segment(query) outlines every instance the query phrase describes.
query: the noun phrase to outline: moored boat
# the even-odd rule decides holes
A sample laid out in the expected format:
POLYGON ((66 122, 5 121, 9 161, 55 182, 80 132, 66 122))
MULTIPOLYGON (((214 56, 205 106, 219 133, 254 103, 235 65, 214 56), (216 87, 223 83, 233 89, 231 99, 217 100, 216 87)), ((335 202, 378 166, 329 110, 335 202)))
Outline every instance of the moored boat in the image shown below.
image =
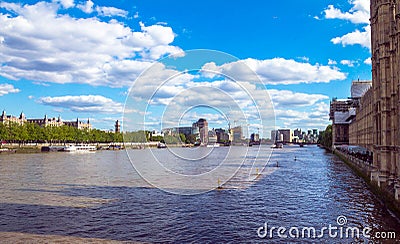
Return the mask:
POLYGON ((157 144, 157 148, 166 148, 167 147, 165 143, 158 142, 160 143, 157 144))
POLYGON ((275 144, 274 144, 270 147, 273 148, 283 148, 283 143, 277 143, 275 144))
POLYGON ((210 147, 211 148, 216 147, 220 147, 220 144, 218 143, 214 143, 212 144, 207 144, 206 147, 210 147))
POLYGON ((63 146, 42 146, 41 149, 42 152, 56 152, 63 151, 65 147, 63 146))
POLYGON ((97 150, 97 148, 95 146, 86 144, 79 144, 75 145, 71 144, 69 145, 64 147, 63 150, 63 151, 68 152, 92 152, 97 150))
POLYGON ((3 154, 16 153, 16 150, 15 149, 1 148, 0 149, 0 153, 3 154))

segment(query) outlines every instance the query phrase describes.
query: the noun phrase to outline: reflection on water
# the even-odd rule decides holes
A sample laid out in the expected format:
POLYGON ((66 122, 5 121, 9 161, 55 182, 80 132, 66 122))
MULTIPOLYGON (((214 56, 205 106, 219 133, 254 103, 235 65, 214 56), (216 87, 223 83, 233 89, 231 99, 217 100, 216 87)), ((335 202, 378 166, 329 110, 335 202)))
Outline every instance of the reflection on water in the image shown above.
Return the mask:
MULTIPOLYGON (((382 205, 368 189, 365 183, 351 172, 347 166, 333 156, 314 146, 299 147, 289 146, 281 150, 275 150, 266 168, 261 172, 268 157, 268 148, 262 148, 259 158, 255 161, 257 152, 256 148, 250 148, 247 157, 237 162, 243 162, 242 167, 234 177, 224 185, 224 189, 211 191, 200 195, 184 196, 167 193, 151 186, 135 172, 124 151, 103 151, 87 154, 76 154, 56 153, 0 155, 0 206, 0 237, 4 240, 37 240, 41 238, 53 240, 64 237, 67 242, 81 242, 83 238, 94 238, 87 241, 113 240, 145 242, 266 242, 257 236, 257 229, 266 222, 271 226, 311 226, 318 228, 336 223, 336 219, 340 214, 348 218, 348 225, 370 227, 375 231, 396 231, 400 237, 400 223, 386 211, 382 205), (253 174, 256 168, 261 175, 253 174)), ((179 161, 175 163, 165 160, 166 167, 181 173, 203 173, 215 167, 215 161, 202 165, 186 165, 179 161)), ((147 149, 132 152, 139 158, 150 153, 147 149)), ((332 242, 350 242, 351 240, 332 240, 325 237, 318 241, 332 242)), ((165 159, 169 157, 161 149, 153 152, 165 159)), ((298 241, 303 242, 308 240, 286 240, 275 237, 274 242, 298 241)), ((236 163, 226 162, 225 167, 237 167, 236 163)), ((226 148, 215 148, 225 155, 226 148)), ((180 153, 184 154, 187 149, 182 148, 180 153)), ((182 185, 182 189, 193 186, 182 185)), ((172 179, 159 179, 168 181, 172 179)))

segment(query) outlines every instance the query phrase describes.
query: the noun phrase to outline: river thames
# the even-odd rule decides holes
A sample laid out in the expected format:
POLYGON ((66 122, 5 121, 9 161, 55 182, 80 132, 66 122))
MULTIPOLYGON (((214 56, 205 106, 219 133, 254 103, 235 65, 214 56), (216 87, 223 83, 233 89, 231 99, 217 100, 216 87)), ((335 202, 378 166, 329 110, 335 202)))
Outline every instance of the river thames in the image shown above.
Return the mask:
MULTIPOLYGON (((357 176, 339 159, 314 145, 301 148, 295 145, 275 150, 269 158, 270 147, 250 147, 244 159, 244 166, 230 181, 221 183, 223 189, 207 190, 208 184, 218 186, 217 181, 197 183, 198 189, 206 189, 204 193, 192 195, 173 194, 182 190, 184 194, 192 186, 167 185, 174 189, 167 192, 145 182, 134 169, 125 151, 101 151, 83 154, 65 153, 49 153, 0 155, 0 184, 2 189, 0 193, 0 242, 99 242, 116 241, 155 243, 199 242, 204 243, 245 243, 249 242, 298 243, 310 242, 346 243, 372 240, 376 242, 391 243, 400 240, 400 223, 371 192, 365 182, 357 176), (368 235, 346 236, 338 230, 347 228, 368 229, 368 235), (317 229, 316 236, 302 236, 301 232, 304 227, 317 229), (386 235, 396 233, 396 239, 378 238, 376 233, 386 235), (247 165, 258 165, 256 178, 248 179, 254 172, 247 165), (335 237, 327 232, 330 226, 337 229, 335 237), (279 227, 287 229, 279 235, 277 231, 279 227), (296 227, 299 231, 296 236, 296 227)), ((153 149, 153 153, 166 160, 176 172, 188 174, 202 174, 216 166, 212 159, 200 165, 195 161, 170 160, 167 149, 153 149)), ((130 156, 145 161, 150 149, 128 151, 130 156)), ((228 148, 213 148, 214 155, 224 154, 228 148)), ((178 148, 176 152, 194 154, 191 148, 178 148)), ((171 179, 160 179, 156 184, 170 183, 171 179)))

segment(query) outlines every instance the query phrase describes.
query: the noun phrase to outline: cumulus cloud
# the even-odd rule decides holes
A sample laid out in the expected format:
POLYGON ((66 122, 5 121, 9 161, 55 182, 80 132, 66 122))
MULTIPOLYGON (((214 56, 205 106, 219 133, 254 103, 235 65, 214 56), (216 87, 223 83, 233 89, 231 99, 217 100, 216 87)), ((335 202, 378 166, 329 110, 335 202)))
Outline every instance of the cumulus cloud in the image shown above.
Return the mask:
POLYGON ((348 60, 342 60, 339 62, 343 65, 345 65, 349 67, 354 67, 354 66, 357 62, 356 61, 348 60))
POLYGON ((203 69, 212 71, 224 74, 236 79, 246 81, 257 81, 258 77, 266 84, 270 84, 274 85, 279 84, 292 84, 329 82, 333 80, 345 80, 346 75, 334 67, 321 65, 317 64, 313 65, 309 63, 300 62, 290 59, 277 58, 264 60, 258 60, 250 58, 241 61, 225 64, 218 66, 213 63, 209 63, 203 66, 203 69), (248 66, 254 72, 250 72, 244 65, 248 66))
POLYGON ((370 1, 368 0, 352 0, 349 2, 353 5, 351 9, 347 12, 342 12, 342 10, 336 8, 332 5, 329 5, 327 9, 324 11, 326 19, 338 19, 347 20, 353 23, 358 24, 369 24, 370 12, 370 1))
POLYGON ((70 96, 48 97, 42 97, 37 100, 38 103, 55 107, 68 109, 75 112, 89 112, 96 113, 115 114, 122 113, 123 109, 123 104, 116 102, 109 98, 103 96, 97 95, 81 95, 79 96, 70 96))
POLYGON ((111 7, 97 6, 96 9, 97 13, 101 16, 105 16, 110 17, 115 16, 126 17, 128 13, 127 11, 113 7, 111 7))
POLYGON ((370 57, 364 60, 365 65, 366 64, 371 65, 372 63, 371 57, 370 57))
POLYGON ((92 13, 93 12, 93 8, 94 4, 91 0, 87 0, 85 3, 79 4, 77 5, 77 9, 78 8, 84 12, 88 14, 92 13))
POLYGON ((21 91, 13 86, 14 85, 8 84, 0 84, 0 96, 6 95, 10 93, 17 93, 21 91))
POLYGON ((369 49, 371 48, 371 29, 369 25, 364 27, 364 31, 356 30, 354 32, 348 33, 340 37, 336 37, 332 39, 331 40, 332 43, 337 44, 342 44, 343 46, 352 45, 358 44, 369 49))
POLYGON ((58 0, 55 2, 58 2, 66 9, 70 8, 75 6, 74 1, 75 0, 58 0))
POLYGON ((309 94, 289 91, 287 90, 275 90, 271 89, 269 93, 274 104, 274 108, 277 124, 281 124, 288 128, 324 128, 329 122, 329 105, 324 100, 330 99, 328 96, 320 94, 309 94))
POLYGON ((328 65, 337 65, 337 61, 330 59, 328 59, 328 65))
POLYGON ((329 97, 325 95, 319 94, 307 94, 305 93, 295 92, 287 90, 282 90, 270 89, 268 91, 270 95, 275 107, 285 109, 283 108, 288 107, 311 106, 315 104, 319 101, 329 99, 329 97))
MULTIPOLYGON (((67 14, 59 14, 60 4, 52 2, 39 2, 33 5, 22 5, 14 3, 1 2, 0 7, 4 9, 9 13, 0 13, 0 75, 7 78, 16 80, 23 79, 42 82, 67 83, 77 83, 93 85, 101 85, 113 87, 129 86, 137 76, 155 60, 166 54, 183 51, 178 47, 170 45, 176 37, 171 27, 159 25, 146 26, 140 22, 140 30, 134 30, 115 20, 106 22, 98 18, 75 18, 67 14)), ((86 5, 93 7, 91 1, 87 1, 86 5)), ((109 14, 113 11, 108 8, 109 14)))
POLYGON ((324 129, 329 122, 329 105, 324 102, 320 102, 315 104, 306 111, 302 111, 290 109, 275 109, 275 113, 277 121, 283 125, 288 128, 315 128, 324 129))
MULTIPOLYGON (((204 105, 216 108, 223 113, 230 122, 239 121, 243 124, 257 124, 257 120, 267 121, 270 126, 275 119, 273 110, 276 109, 281 115, 281 120, 288 116, 293 116, 299 119, 317 115, 315 108, 319 103, 330 98, 324 94, 310 94, 285 90, 272 89, 267 92, 264 86, 256 81, 255 72, 249 67, 256 67, 247 64, 246 59, 232 63, 228 63, 219 66, 211 62, 202 66, 202 70, 198 72, 186 72, 180 73, 159 63, 146 72, 136 81, 128 99, 127 107, 134 107, 141 111, 151 111, 152 118, 159 117, 153 121, 162 121, 161 124, 170 126, 177 125, 180 117, 189 108, 204 105), (308 109, 305 116, 303 112, 287 113, 285 111, 299 110, 308 109), (161 106, 164 114, 158 114, 161 106)), ((314 65, 307 64, 303 66, 295 61, 291 61, 279 71, 287 76, 296 75, 296 79, 291 78, 291 83, 311 82, 316 79, 311 79, 318 71, 319 65, 314 65), (294 63, 300 66, 293 68, 294 63)), ((277 72, 279 65, 273 64, 268 67, 261 62, 261 66, 254 70, 264 70, 277 72)), ((133 116, 132 123, 144 120, 133 116)), ((267 75, 265 72, 259 76, 265 80, 267 75)), ((330 75, 320 75, 324 77, 328 83, 330 75)), ((313 119, 322 125, 328 122, 313 119)), ((331 71, 340 72, 332 67, 331 71)), ((327 111, 322 117, 326 117, 327 111)))
POLYGON ((362 30, 357 29, 352 32, 346 34, 342 36, 336 37, 331 39, 331 42, 335 44, 341 44, 344 46, 357 44, 369 49, 371 48, 371 29, 369 25, 370 11, 370 0, 351 0, 350 3, 352 6, 352 8, 346 12, 336 8, 332 5, 329 5, 327 9, 324 11, 326 19, 338 19, 347 20, 355 24, 367 24, 367 26, 364 26, 362 30))

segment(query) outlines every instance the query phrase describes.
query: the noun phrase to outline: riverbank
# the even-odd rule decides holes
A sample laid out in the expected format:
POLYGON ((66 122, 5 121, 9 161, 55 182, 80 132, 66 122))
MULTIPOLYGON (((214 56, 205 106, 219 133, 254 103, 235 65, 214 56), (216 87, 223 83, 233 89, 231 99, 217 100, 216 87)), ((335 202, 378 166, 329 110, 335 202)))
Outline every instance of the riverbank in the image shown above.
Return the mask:
POLYGON ((10 151, 7 153, 37 153, 41 152, 41 145, 21 145, 21 146, 13 144, 3 144, 2 149, 7 149, 10 151))
POLYGON ((352 169, 352 171, 366 182, 370 189, 374 194, 382 203, 389 210, 400 220, 400 201, 396 200, 392 193, 387 189, 378 186, 377 182, 373 180, 372 181, 373 177, 372 172, 374 172, 373 166, 363 161, 351 156, 344 153, 338 150, 329 150, 344 162, 348 166, 352 169))

